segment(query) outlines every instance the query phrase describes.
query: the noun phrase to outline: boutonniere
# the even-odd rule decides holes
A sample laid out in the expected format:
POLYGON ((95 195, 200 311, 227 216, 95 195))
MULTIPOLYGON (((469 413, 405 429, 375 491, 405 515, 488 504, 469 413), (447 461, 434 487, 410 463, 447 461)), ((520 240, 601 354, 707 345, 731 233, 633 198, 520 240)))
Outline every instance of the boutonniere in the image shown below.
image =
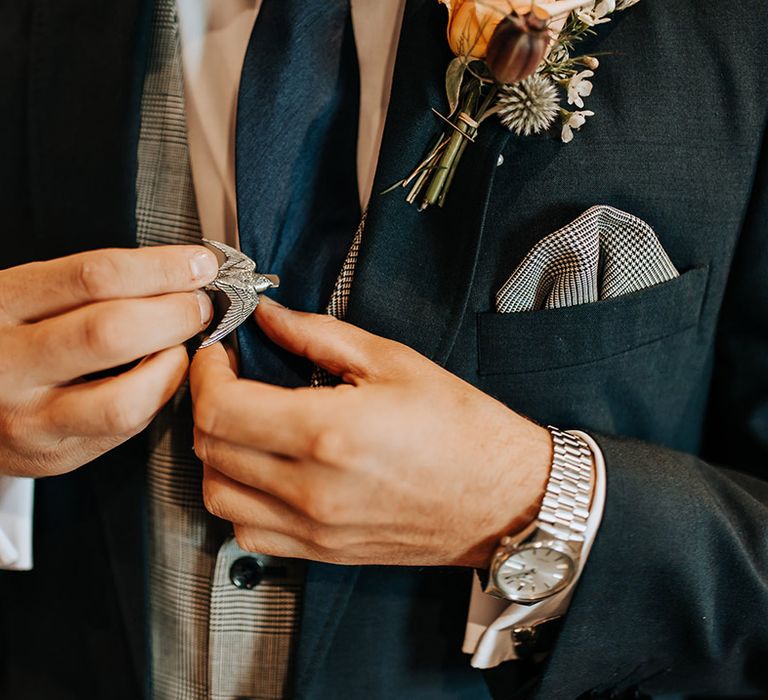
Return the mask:
POLYGON ((598 55, 578 55, 575 48, 581 40, 595 33, 597 26, 609 21, 613 12, 627 9, 640 0, 556 0, 549 2, 502 0, 437 0, 448 8, 448 41, 455 57, 448 66, 446 77, 448 115, 433 109, 445 128, 426 156, 410 175, 396 185, 408 188, 407 201, 418 205, 421 210, 433 205, 443 205, 464 151, 474 142, 483 122, 494 114, 509 130, 520 136, 539 134, 558 127, 561 140, 567 144, 594 113, 585 108, 584 99, 592 93, 592 78, 599 65, 598 55))

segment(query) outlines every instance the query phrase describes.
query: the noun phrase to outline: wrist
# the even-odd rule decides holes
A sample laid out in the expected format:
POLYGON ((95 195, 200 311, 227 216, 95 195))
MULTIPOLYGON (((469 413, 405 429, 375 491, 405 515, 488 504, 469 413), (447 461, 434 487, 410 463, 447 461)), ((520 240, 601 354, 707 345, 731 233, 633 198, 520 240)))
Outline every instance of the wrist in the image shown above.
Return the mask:
POLYGON ((508 456, 507 469, 502 490, 506 492, 506 499, 502 497, 498 506, 503 513, 503 502, 507 503, 507 519, 501 521, 501 536, 509 536, 513 537, 527 528, 536 518, 540 509, 550 474, 553 456, 553 446, 551 434, 546 428, 517 416, 522 425, 518 427, 514 453, 508 456))
POLYGON ((595 468, 594 455, 589 444, 577 434, 548 426, 553 442, 553 458, 541 507, 529 533, 517 537, 513 534, 502 538, 491 562, 488 578, 484 584, 485 593, 524 605, 532 605, 567 589, 577 578, 581 557, 586 541, 595 481, 595 468))
POLYGON ((540 510, 551 468, 553 452, 552 440, 549 430, 514 413, 510 431, 510 436, 506 442, 507 447, 499 457, 495 467, 498 471, 497 486, 483 506, 485 518, 485 535, 467 555, 464 565, 474 568, 483 569, 488 567, 501 539, 507 536, 514 537, 527 530, 536 519, 540 510))

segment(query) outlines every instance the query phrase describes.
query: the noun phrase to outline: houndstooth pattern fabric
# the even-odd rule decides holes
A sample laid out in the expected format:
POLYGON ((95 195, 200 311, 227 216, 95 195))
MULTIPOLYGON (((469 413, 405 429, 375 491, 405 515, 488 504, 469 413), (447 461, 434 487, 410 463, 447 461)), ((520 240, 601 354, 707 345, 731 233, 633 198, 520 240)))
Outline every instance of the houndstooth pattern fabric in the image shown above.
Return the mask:
MULTIPOLYGON (((202 504, 202 466, 193 453, 191 401, 185 385, 149 427, 148 493, 149 497, 149 576, 152 697, 156 700, 232 700, 237 697, 276 700, 287 697, 290 660, 297 629, 303 574, 299 564, 259 556, 261 563, 273 573, 251 590, 235 587, 230 580, 230 568, 235 561, 247 555, 233 539, 229 525, 209 515, 202 504)), ((138 158, 136 219, 138 240, 141 246, 199 242, 201 234, 191 174, 187 141, 181 61, 174 0, 158 0, 155 7, 153 42, 144 88, 138 158)))
POLYGON ((568 225, 541 240, 528 254, 497 294, 496 310, 502 313, 521 312, 539 309, 550 309, 588 303, 625 295, 676 278, 679 274, 662 247, 652 228, 642 220, 630 214, 608 206, 594 206, 568 225))
MULTIPOLYGON (((326 313, 339 319, 345 319, 347 311, 349 298, 354 278, 362 237, 365 227, 367 215, 367 210, 363 215, 336 283, 326 310, 326 313)), ((313 387, 330 386, 338 383, 338 379, 320 367, 316 367, 313 373, 311 383, 313 387)))

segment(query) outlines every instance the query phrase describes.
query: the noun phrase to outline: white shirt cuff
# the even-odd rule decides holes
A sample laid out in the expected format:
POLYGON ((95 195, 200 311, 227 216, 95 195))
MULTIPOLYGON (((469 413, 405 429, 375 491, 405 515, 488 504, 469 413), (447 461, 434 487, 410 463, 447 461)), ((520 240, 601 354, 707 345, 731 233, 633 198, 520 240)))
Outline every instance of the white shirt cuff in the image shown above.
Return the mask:
POLYGON ((471 664, 474 668, 487 669, 517 658, 511 631, 513 627, 524 626, 553 617, 561 616, 566 613, 574 591, 584 567, 602 519, 606 493, 606 473, 604 460, 601 450, 591 437, 579 431, 572 431, 587 442, 593 453, 595 468, 595 488, 586 530, 584 547, 579 561, 577 573, 572 584, 559 593, 534 605, 526 606, 513 603, 485 594, 476 575, 474 577, 468 618, 462 651, 472 655, 471 664))
POLYGON ((0 569, 19 570, 28 570, 32 568, 32 535, 34 480, 26 478, 0 477, 0 569))

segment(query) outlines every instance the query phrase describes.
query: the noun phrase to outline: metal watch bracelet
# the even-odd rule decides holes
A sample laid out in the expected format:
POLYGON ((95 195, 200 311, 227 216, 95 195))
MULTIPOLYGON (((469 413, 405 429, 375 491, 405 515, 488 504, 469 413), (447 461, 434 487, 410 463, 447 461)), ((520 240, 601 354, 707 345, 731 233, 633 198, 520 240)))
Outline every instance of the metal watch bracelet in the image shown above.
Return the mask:
MULTIPOLYGON (((548 426, 553 445, 553 453, 549 476, 539 513, 527 532, 503 538, 492 559, 488 576, 482 583, 484 592, 523 605, 534 605, 568 588, 578 575, 579 564, 585 540, 595 478, 592 452, 587 442, 577 435, 548 426)), ((516 625, 511 631, 515 657, 535 659, 546 655, 556 636, 562 621, 563 611, 549 609, 540 619, 529 615, 523 624, 516 625)))
POLYGON ((594 471, 592 453, 587 443, 580 437, 552 426, 547 426, 553 441, 553 457, 551 470, 538 518, 540 529, 563 541, 578 543, 584 542, 594 483, 594 471))

